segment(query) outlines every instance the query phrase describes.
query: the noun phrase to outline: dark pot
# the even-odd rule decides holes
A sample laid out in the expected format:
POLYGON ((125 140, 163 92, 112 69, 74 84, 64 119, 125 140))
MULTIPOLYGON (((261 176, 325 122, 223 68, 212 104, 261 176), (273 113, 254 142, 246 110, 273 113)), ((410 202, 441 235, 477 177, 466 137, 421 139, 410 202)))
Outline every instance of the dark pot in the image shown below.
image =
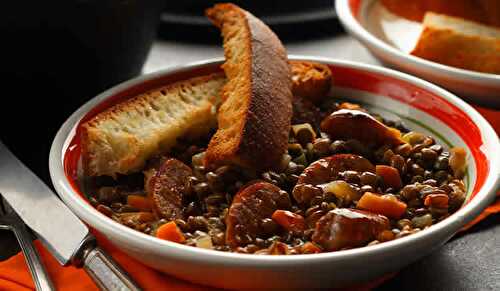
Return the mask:
POLYGON ((4 104, 9 103, 8 110, 2 110, 0 117, 0 138, 6 143, 30 166, 47 180, 47 160, 49 147, 57 129, 66 118, 84 102, 110 86, 140 74, 142 68, 155 37, 159 16, 165 0, 66 0, 64 1, 11 1, 7 4, 3 3, 0 13, 0 34, 2 38, 3 59, 0 70, 4 92, 15 92, 15 94, 3 95, 4 104))

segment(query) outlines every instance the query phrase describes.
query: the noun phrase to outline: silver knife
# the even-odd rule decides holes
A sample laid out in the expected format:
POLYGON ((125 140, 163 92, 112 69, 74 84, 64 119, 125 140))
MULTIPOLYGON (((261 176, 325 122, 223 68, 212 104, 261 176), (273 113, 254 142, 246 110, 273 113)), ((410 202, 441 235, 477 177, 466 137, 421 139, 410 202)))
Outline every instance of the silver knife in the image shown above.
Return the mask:
POLYGON ((0 192, 25 223, 33 230, 47 248, 62 265, 72 265, 83 268, 102 290, 141 290, 131 278, 106 254, 97 246, 95 239, 84 223, 77 218, 48 186, 44 184, 41 180, 10 152, 6 146, 0 141, 0 192))

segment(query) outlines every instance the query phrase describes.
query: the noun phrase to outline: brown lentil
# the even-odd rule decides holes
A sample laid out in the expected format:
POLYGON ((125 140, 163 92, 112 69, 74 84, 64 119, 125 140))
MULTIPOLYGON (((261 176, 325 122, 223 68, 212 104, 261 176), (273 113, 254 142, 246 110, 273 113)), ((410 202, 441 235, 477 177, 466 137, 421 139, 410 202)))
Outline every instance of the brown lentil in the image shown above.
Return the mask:
POLYGON ((393 155, 390 159, 390 166, 391 166, 395 168, 399 171, 400 175, 404 175, 406 172, 406 164, 404 158, 400 155, 393 155))
POLYGON ((399 145, 395 150, 397 154, 401 155, 403 157, 408 157, 410 154, 412 150, 412 146, 410 144, 406 143, 399 145))
POLYGON ((444 170, 448 169, 449 163, 449 158, 445 156, 442 155, 438 157, 436 163, 434 164, 434 168, 437 170, 444 170))
POLYGON ((349 183, 355 184, 359 184, 360 178, 360 176, 358 172, 349 170, 344 172, 343 171, 344 180, 349 183))
POLYGON ((326 156, 330 153, 330 149, 331 141, 329 138, 318 138, 316 139, 315 139, 313 144, 313 148, 317 154, 321 157, 326 156))
POLYGON ((350 150, 346 144, 346 142, 341 140, 336 140, 330 145, 330 149, 331 153, 348 153, 350 150))
POLYGON ((430 162, 434 162, 437 159, 438 155, 436 152, 431 149, 427 148, 425 148, 421 150, 422 156, 423 159, 430 162))
POLYGON ((442 153, 443 149, 444 148, 440 145, 436 144, 433 145, 428 148, 430 149, 437 153, 438 155, 442 153))

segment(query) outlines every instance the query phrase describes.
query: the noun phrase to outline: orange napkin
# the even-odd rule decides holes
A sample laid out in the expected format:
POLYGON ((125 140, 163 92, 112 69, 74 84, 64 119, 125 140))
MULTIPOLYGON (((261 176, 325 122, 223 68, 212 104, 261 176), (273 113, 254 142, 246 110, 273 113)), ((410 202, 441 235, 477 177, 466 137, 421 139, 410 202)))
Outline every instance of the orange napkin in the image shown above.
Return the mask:
MULTIPOLYGON (((202 286, 175 278, 158 272, 148 267, 129 257, 112 245, 101 235, 94 232, 101 247, 117 261, 137 282, 144 290, 184 290, 188 291, 201 290, 216 290, 202 286)), ((83 270, 72 267, 61 267, 48 251, 43 247, 39 241, 34 242, 48 271, 58 291, 59 290, 69 290, 73 291, 84 290, 98 290, 96 286, 86 274, 83 270)), ((0 290, 10 291, 29 290, 34 290, 34 286, 21 252, 7 260, 0 263, 0 290)), ((473 221, 464 227, 461 231, 467 230, 481 220, 492 214, 500 212, 500 192, 498 192, 496 201, 482 213, 473 221)), ((476 107, 477 110, 491 123, 498 133, 500 132, 500 111, 476 107)), ((392 277, 396 274, 389 274, 367 284, 344 289, 347 290, 369 290, 381 284, 392 277)))

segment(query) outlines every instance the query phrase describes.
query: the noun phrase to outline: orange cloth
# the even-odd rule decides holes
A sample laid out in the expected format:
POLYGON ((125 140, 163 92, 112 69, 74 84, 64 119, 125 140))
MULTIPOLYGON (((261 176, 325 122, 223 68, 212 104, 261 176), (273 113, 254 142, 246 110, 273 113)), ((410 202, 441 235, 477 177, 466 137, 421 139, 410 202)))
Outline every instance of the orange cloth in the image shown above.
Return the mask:
MULTIPOLYGON (((100 246, 118 262, 136 281, 144 290, 182 290, 186 291, 211 290, 209 288, 184 281, 175 278, 158 272, 148 267, 129 257, 111 244, 108 240, 98 233, 94 232, 98 240, 100 246)), ((97 287, 83 269, 78 269, 74 267, 62 267, 37 239, 34 244, 38 250, 41 257, 57 290, 77 291, 82 290, 89 291, 98 289, 97 287)), ((4 291, 34 290, 34 285, 21 252, 7 260, 0 263, 0 290, 4 291)))
POLYGON ((478 216, 472 221, 463 227, 460 231, 466 231, 479 222, 489 216, 493 214, 500 213, 500 191, 498 192, 497 193, 497 197, 494 203, 487 208, 478 216))
MULTIPOLYGON (((144 290, 183 290, 187 291, 204 290, 215 290, 215 289, 202 286, 178 279, 158 272, 148 267, 129 257, 110 244, 102 235, 95 233, 100 246, 118 262, 137 282, 144 290)), ((48 271, 58 291, 59 290, 77 291, 82 290, 99 290, 83 270, 72 267, 61 267, 48 251, 43 247, 39 241, 34 242, 48 271)), ((17 291, 34 290, 34 285, 21 252, 7 260, 0 263, 0 290, 11 291, 17 291)), ((473 221, 460 230, 465 231, 489 215, 500 212, 500 192, 498 192, 496 201, 482 213, 473 221)), ((500 129, 500 111, 475 107, 491 123, 499 134, 500 129)), ((353 286, 344 290, 369 290, 381 284, 396 274, 390 274, 364 285, 358 286, 353 286)))
MULTIPOLYGON (((136 281, 144 290, 174 290, 187 291, 216 290, 217 289, 199 285, 178 279, 174 277, 156 271, 129 257, 112 245, 108 240, 98 233, 94 232, 98 240, 100 246, 118 262, 136 281)), ((46 249, 39 240, 35 240, 35 245, 42 259, 57 290, 70 291, 86 291, 99 290, 83 269, 78 269, 74 267, 62 267, 46 249)), ((30 291, 34 290, 34 285, 21 252, 7 260, 0 263, 0 290, 5 291, 30 291)), ((363 291, 372 289, 388 279, 393 277, 395 274, 389 274, 365 285, 355 286, 345 290, 354 291, 363 291)))

